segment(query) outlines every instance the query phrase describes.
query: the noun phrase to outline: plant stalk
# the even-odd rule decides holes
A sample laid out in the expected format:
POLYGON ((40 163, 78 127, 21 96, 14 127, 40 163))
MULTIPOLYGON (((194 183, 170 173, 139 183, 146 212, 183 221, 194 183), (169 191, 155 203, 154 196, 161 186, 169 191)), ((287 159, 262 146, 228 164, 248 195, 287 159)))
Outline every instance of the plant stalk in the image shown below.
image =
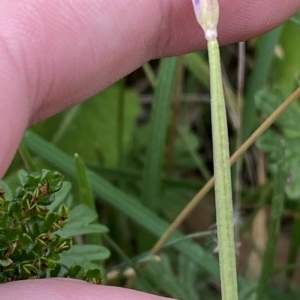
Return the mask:
POLYGON ((233 218, 232 189, 231 182, 230 160, 227 123, 225 102, 222 82, 219 47, 217 39, 208 40, 208 47, 210 70, 211 102, 212 133, 213 139, 214 163, 215 185, 216 212, 217 218, 218 245, 219 251, 220 271, 221 281, 222 299, 227 300, 238 300, 237 286, 236 263, 233 218))

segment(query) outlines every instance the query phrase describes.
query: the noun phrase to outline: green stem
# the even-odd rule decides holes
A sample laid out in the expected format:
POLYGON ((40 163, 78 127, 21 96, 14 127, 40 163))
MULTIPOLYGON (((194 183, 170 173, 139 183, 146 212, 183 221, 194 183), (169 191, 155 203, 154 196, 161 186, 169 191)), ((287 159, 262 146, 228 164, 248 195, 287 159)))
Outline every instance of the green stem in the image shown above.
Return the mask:
POLYGON ((217 223, 219 250, 220 271, 221 279, 222 299, 227 300, 238 300, 235 250, 233 216, 232 194, 229 149, 227 123, 225 103, 222 82, 219 47, 218 40, 214 39, 208 41, 208 48, 210 68, 211 104, 212 126, 214 157, 215 189, 217 223))

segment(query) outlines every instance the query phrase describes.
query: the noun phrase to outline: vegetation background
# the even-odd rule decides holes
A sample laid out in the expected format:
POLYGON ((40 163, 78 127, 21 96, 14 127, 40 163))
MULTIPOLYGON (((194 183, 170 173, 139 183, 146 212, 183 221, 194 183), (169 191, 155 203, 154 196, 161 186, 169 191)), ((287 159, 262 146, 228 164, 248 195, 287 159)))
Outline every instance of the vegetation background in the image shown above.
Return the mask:
MULTIPOLYGON (((72 201, 67 202, 70 208, 84 203, 97 212, 98 216, 89 217, 77 209, 77 215, 73 213, 72 222, 78 230, 88 224, 98 222, 107 226, 110 232, 100 235, 94 233, 75 238, 76 243, 88 245, 80 263, 99 265, 106 270, 105 283, 133 288, 184 300, 220 299, 214 201, 213 191, 206 195, 162 248, 149 252, 158 239, 194 196, 212 176, 212 150, 209 93, 209 74, 207 51, 203 51, 147 63, 141 68, 89 100, 30 128, 25 135, 20 149, 4 179, 12 187, 16 186, 21 170, 32 171, 48 168, 60 171, 72 185, 72 201), (100 255, 94 245, 102 245, 110 250, 111 255, 100 255)), ((255 289, 257 299, 300 299, 299 245, 300 241, 300 101, 294 103, 256 143, 233 168, 233 181, 236 216, 235 220, 236 230, 240 299, 250 299, 255 289)), ((298 13, 280 27, 267 34, 239 45, 229 45, 221 49, 232 153, 300 84, 300 14, 298 13)))

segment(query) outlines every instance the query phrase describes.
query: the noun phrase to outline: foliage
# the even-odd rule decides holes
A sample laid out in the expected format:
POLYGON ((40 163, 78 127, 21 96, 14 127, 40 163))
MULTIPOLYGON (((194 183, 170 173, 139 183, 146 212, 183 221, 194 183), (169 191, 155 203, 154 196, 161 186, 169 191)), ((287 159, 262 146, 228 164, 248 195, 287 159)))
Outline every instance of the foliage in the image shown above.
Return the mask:
POLYGON ((0 227, 0 281, 4 282, 34 278, 55 277, 59 276, 76 278, 95 283, 101 283, 101 273, 98 265, 86 271, 82 267, 87 265, 86 261, 108 258, 107 250, 98 246, 92 251, 98 253, 84 261, 78 259, 83 253, 91 250, 92 246, 73 245, 72 236, 93 232, 101 233, 108 231, 104 226, 96 224, 88 224, 96 218, 86 206, 77 206, 69 212, 67 206, 62 204, 54 209, 55 197, 62 188, 64 183, 62 174, 55 171, 44 170, 40 173, 32 174, 22 177, 22 184, 17 189, 15 195, 2 189, 1 188, 0 209, 1 220, 0 227), (82 220, 76 217, 82 217, 82 213, 88 216, 82 220), (84 225, 83 230, 77 229, 84 225))
MULTIPOLYGON (((300 107, 299 103, 295 102, 289 110, 284 113, 277 121, 277 129, 275 128, 268 130, 257 142, 258 147, 269 154, 269 166, 271 171, 276 174, 277 172, 278 152, 279 154, 284 146, 285 150, 285 160, 284 171, 287 176, 285 179, 286 183, 284 188, 288 198, 296 200, 300 198, 300 188, 299 184, 300 178, 300 171, 299 166, 300 162, 299 149, 299 143, 300 131, 299 127, 300 107)), ((279 89, 275 89, 272 91, 263 90, 257 94, 256 101, 257 108, 261 111, 264 117, 268 117, 279 105, 282 102, 283 96, 279 89)))

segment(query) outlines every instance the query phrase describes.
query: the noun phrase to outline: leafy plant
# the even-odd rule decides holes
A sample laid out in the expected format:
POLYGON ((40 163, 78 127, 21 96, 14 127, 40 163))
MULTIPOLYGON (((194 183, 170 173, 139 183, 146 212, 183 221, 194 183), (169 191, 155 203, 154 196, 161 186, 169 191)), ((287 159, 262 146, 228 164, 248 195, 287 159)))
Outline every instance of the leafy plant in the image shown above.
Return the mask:
MULTIPOLYGON (((298 183, 300 179, 299 164, 300 164, 299 149, 299 139, 300 135, 299 124, 300 108, 299 103, 295 102, 290 109, 285 112, 276 122, 276 126, 266 132, 257 142, 257 146, 264 151, 269 154, 269 167, 272 173, 274 174, 278 173, 277 166, 277 161, 278 153, 280 153, 282 148, 283 143, 286 150, 285 151, 285 163, 284 170, 287 175, 285 187, 285 192, 289 199, 293 199, 295 200, 300 198, 300 187, 298 183)), ((266 90, 262 90, 257 94, 256 101, 257 107, 265 117, 268 117, 281 102, 283 97, 281 92, 276 88, 271 91, 266 90)))
POLYGON ((58 202, 66 198, 69 191, 65 194, 63 177, 59 172, 55 171, 44 170, 40 173, 27 175, 22 178, 22 184, 17 189, 15 195, 6 188, 0 190, 0 283, 31 278, 60 277, 68 277, 80 279, 95 283, 100 283, 102 276, 99 266, 95 264, 85 272, 85 267, 91 263, 83 263, 81 259, 83 253, 94 252, 98 254, 86 257, 87 262, 94 260, 105 259, 109 256, 109 252, 103 247, 95 245, 73 245, 72 236, 95 232, 107 232, 107 228, 100 224, 88 224, 95 219, 95 214, 86 206, 80 205, 69 211, 65 204, 56 205, 55 200, 56 195, 59 195, 58 202), (86 217, 78 219, 83 213, 86 217))

